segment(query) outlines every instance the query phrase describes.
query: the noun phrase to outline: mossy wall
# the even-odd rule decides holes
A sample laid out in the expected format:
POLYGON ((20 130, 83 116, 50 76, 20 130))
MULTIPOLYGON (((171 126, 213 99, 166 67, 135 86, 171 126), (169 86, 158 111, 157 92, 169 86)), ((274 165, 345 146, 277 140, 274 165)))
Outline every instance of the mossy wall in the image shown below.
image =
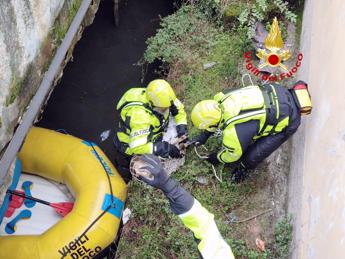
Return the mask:
MULTIPOLYGON (((5 147, 13 135, 14 129, 27 106, 37 90, 44 75, 48 68, 57 48, 61 43, 68 28, 78 10, 82 0, 53 0, 49 1, 29 0, 14 0, 12 1, 0 1, 0 58, 1 56, 0 68, 0 151, 5 147)), ((84 20, 82 27, 92 23, 94 15, 97 10, 100 0, 93 1, 84 20)), ((81 28, 73 43, 61 70, 67 62, 71 55, 74 45, 81 36, 82 29, 81 28)))

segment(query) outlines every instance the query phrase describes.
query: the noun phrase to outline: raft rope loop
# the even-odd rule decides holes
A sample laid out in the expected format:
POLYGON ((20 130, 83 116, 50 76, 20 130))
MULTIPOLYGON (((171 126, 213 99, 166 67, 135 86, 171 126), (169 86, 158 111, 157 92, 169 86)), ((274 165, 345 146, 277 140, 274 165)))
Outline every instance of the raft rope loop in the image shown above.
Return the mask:
POLYGON ((102 166, 104 170, 104 171, 106 174, 108 180, 109 186, 111 197, 111 205, 114 206, 115 206, 114 201, 113 195, 113 191, 111 182, 109 174, 108 174, 103 162, 102 161, 98 153, 91 142, 87 141, 91 146, 96 155, 96 156, 98 160, 102 166))
POLYGON ((111 204, 109 204, 107 208, 92 222, 78 238, 78 240, 86 234, 98 220, 100 220, 105 214, 107 212, 113 207, 116 207, 114 203, 113 192, 111 181, 106 169, 98 153, 94 147, 94 144, 88 141, 86 141, 92 148, 95 153, 96 157, 102 166, 106 175, 108 180, 111 197, 111 204))

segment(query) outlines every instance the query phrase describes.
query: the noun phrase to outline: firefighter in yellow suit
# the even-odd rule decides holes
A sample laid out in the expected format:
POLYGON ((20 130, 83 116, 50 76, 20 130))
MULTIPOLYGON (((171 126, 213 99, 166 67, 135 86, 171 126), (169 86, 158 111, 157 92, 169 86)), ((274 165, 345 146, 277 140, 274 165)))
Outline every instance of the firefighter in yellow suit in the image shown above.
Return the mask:
POLYGON ((297 131, 301 121, 301 115, 308 114, 311 112, 311 101, 306 82, 298 81, 290 90, 278 84, 267 84, 260 86, 255 85, 218 93, 215 95, 213 100, 204 100, 195 105, 191 114, 193 125, 204 132, 194 138, 194 142, 204 144, 211 135, 217 130, 222 131, 222 147, 216 152, 209 155, 207 159, 211 164, 224 163, 238 163, 233 172, 232 179, 235 182, 241 182, 247 175, 247 169, 254 169, 261 161, 267 157, 297 131))
POLYGON ((117 104, 117 109, 120 114, 120 120, 114 142, 115 146, 119 152, 130 157, 135 154, 152 154, 166 158, 177 158, 181 157, 180 151, 177 147, 162 140, 163 134, 169 122, 169 117, 172 115, 175 121, 178 137, 187 136, 187 116, 184 110, 184 106, 176 97, 175 93, 169 83, 162 79, 158 79, 149 83, 147 88, 132 88, 125 93, 117 104))

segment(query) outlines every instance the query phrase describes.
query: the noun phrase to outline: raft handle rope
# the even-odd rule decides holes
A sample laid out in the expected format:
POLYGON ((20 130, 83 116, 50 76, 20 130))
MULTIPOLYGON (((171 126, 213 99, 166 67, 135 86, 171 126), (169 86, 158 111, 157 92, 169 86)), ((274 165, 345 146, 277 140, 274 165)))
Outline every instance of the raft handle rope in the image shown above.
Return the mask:
MULTIPOLYGON (((213 173, 217 180, 221 183, 223 182, 222 177, 223 167, 220 171, 219 177, 218 175, 214 165, 211 164, 212 169, 213 173)), ((194 150, 197 156, 202 159, 207 159, 208 157, 209 156, 202 155, 198 152, 197 147, 198 146, 194 146, 194 150)), ((203 145, 200 146, 207 151, 209 150, 203 145)))
POLYGON ((111 182, 110 177, 108 174, 103 162, 102 161, 98 153, 94 147, 94 144, 88 141, 87 142, 89 143, 93 150, 98 160, 102 166, 106 175, 108 180, 109 186, 111 197, 111 204, 112 206, 114 202, 112 186, 111 182))
POLYGON ((79 240, 82 237, 91 229, 93 225, 105 215, 105 213, 109 211, 114 205, 115 208, 114 202, 112 186, 110 178, 104 165, 98 153, 94 147, 94 144, 88 141, 86 141, 92 148, 98 160, 102 166, 106 175, 108 180, 111 197, 111 204, 109 204, 105 210, 91 223, 77 239, 79 240))

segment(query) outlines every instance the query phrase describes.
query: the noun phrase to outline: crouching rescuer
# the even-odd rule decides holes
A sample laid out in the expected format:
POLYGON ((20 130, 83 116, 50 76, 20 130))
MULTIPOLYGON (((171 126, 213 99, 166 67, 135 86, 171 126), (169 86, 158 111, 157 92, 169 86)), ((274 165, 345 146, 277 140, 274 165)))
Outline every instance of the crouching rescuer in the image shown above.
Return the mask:
POLYGON ((168 176, 161 164, 159 158, 153 155, 143 155, 141 156, 136 156, 131 160, 130 169, 133 176, 138 179, 162 191, 169 201, 172 212, 177 215, 182 220, 183 224, 193 232, 195 238, 199 240, 198 249, 203 258, 208 259, 221 259, 225 258, 229 259, 234 258, 234 256, 231 249, 221 236, 214 220, 214 215, 207 211, 190 193, 180 186, 178 182, 168 176))
POLYGON ((169 122, 169 116, 173 115, 178 137, 187 137, 187 117, 182 103, 177 98, 170 84, 164 80, 158 79, 149 83, 148 88, 133 88, 127 91, 122 97, 117 105, 117 109, 120 113, 121 118, 118 127, 117 134, 114 140, 114 144, 119 152, 126 155, 129 159, 133 154, 153 154, 165 158, 180 158, 182 155, 178 147, 162 140, 163 134, 169 122))
POLYGON ((266 84, 262 86, 251 86, 218 93, 215 95, 213 100, 204 100, 198 103, 192 110, 191 117, 194 126, 203 131, 200 135, 196 136, 193 140, 196 144, 204 144, 211 135, 219 129, 222 134, 222 148, 217 152, 210 154, 207 159, 210 163, 215 164, 222 163, 227 164, 236 162, 236 166, 232 174, 232 180, 235 182, 241 182, 247 175, 247 169, 253 169, 297 131, 301 121, 301 115, 309 114, 311 111, 311 101, 306 82, 298 81, 290 90, 278 84, 266 84))

